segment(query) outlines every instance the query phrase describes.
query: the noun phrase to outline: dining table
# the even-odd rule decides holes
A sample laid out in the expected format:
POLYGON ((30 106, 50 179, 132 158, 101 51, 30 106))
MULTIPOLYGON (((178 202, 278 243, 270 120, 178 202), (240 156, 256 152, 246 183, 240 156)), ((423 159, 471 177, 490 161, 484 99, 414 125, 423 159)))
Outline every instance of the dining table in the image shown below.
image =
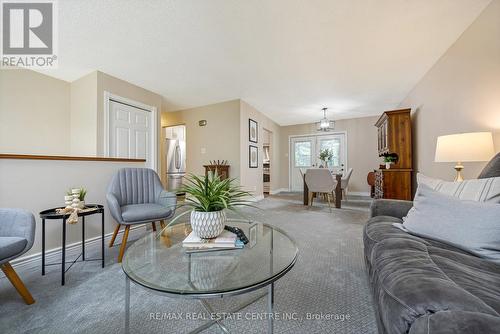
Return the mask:
MULTIPOLYGON (((341 184, 342 174, 332 172, 332 177, 334 177, 336 181, 336 185, 334 193, 335 193, 335 207, 337 208, 341 208, 342 193, 341 184)), ((303 182, 303 205, 309 205, 309 190, 307 185, 305 181, 305 173, 300 173, 302 174, 303 182)))

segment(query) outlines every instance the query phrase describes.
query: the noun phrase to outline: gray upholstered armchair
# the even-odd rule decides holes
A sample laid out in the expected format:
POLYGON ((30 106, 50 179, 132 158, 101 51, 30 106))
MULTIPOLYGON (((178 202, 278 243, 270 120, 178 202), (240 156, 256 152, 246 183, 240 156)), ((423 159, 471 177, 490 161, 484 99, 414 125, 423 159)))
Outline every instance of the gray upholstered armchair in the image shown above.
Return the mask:
POLYGON ((27 304, 33 304, 35 301, 9 262, 10 261, 22 255, 30 249, 33 245, 35 234, 35 218, 30 212, 19 209, 0 209, 0 266, 5 275, 10 281, 27 304))
POLYGON ((130 228, 131 225, 147 223, 152 223, 154 232, 156 229, 155 221, 160 221, 161 226, 164 227, 163 220, 171 218, 175 214, 176 198, 175 193, 165 191, 157 174, 152 169, 144 168, 125 168, 119 170, 110 183, 107 194, 107 201, 111 215, 118 223, 114 231, 109 247, 112 247, 121 225, 125 226, 123 237, 118 259, 118 263, 122 261, 130 228))

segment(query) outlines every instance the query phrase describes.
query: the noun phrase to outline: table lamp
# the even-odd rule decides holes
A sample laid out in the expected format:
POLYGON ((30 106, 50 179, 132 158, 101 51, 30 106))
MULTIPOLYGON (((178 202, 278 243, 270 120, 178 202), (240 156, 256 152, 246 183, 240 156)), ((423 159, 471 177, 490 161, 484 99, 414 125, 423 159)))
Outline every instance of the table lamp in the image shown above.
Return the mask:
POLYGON ((491 159, 494 154, 493 138, 491 132, 474 132, 472 133, 465 133, 441 136, 440 135, 437 139, 435 158, 435 162, 455 162, 456 164, 455 168, 456 174, 455 181, 464 181, 461 172, 464 167, 461 163, 466 162, 470 162, 487 161, 491 159))

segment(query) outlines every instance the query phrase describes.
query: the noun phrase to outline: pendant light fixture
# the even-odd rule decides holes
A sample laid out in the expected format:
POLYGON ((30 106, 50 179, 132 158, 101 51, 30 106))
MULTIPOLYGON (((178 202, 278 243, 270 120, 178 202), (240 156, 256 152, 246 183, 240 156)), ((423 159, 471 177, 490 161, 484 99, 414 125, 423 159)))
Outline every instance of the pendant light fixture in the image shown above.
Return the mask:
POLYGON ((326 112, 328 108, 324 107, 326 108, 322 108, 323 114, 323 119, 316 123, 317 125, 317 131, 321 131, 326 132, 334 130, 335 125, 335 121, 332 121, 326 118, 326 112))

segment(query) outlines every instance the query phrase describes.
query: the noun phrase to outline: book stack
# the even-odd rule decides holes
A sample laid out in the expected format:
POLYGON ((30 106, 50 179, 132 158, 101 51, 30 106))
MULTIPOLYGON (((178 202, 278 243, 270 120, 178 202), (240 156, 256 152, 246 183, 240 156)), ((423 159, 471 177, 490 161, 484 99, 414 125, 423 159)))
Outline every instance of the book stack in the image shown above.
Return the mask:
POLYGON ((192 250, 215 249, 234 249, 243 248, 244 245, 242 241, 239 240, 235 234, 229 231, 224 230, 218 237, 211 239, 204 239, 200 238, 193 232, 190 233, 182 243, 182 247, 192 250))

